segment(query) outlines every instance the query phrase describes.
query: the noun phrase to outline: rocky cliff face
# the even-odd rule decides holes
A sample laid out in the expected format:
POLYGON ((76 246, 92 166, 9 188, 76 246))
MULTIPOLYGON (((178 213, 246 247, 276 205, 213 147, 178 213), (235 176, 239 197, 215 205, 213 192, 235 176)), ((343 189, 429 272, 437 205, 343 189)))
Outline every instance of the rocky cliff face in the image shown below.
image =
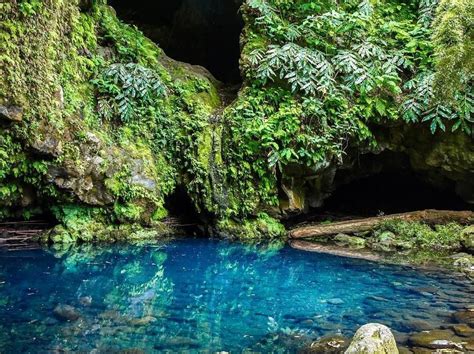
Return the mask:
MULTIPOLYGON (((172 60, 155 44, 134 27, 125 24, 118 19, 114 10, 103 1, 22 0, 1 3, 0 158, 0 219, 51 213, 60 224, 48 237, 56 242, 132 237, 154 237, 153 233, 142 232, 144 227, 163 233, 167 231, 165 201, 178 185, 184 188, 197 212, 213 224, 220 235, 249 238, 283 235, 284 231, 268 214, 279 217, 287 213, 302 213, 310 207, 319 207, 338 185, 336 177, 342 171, 354 171, 353 178, 370 172, 356 171, 358 155, 376 155, 385 150, 407 155, 411 168, 435 186, 453 185, 456 193, 470 203, 474 202, 474 150, 471 137, 461 132, 432 134, 422 125, 382 123, 370 128, 362 120, 330 122, 328 126, 313 123, 315 119, 331 120, 321 112, 334 103, 323 103, 323 108, 318 102, 290 89, 284 79, 267 82, 255 71, 254 52, 283 34, 271 33, 270 23, 264 23, 263 8, 254 1, 247 1, 242 8, 245 26, 241 39, 242 46, 241 67, 244 83, 236 99, 204 68, 172 60)), ((194 8, 185 0, 172 19, 183 24, 182 16, 194 8)), ((341 101, 339 113, 352 109, 341 101)), ((194 19, 202 12, 192 10, 194 19)))
MULTIPOLYGON (((137 224, 144 226, 160 226, 165 215, 164 200, 176 185, 197 178, 206 179, 206 165, 198 159, 203 150, 209 150, 209 116, 220 104, 216 80, 204 69, 171 60, 152 42, 135 29, 119 22, 112 8, 100 2, 71 1, 66 3, 54 1, 32 1, 2 3, 2 10, 2 77, 0 95, 0 152, 2 157, 0 179, 2 194, 0 216, 4 218, 51 211, 72 233, 63 239, 94 239, 99 225, 137 224), (94 225, 93 232, 87 232, 87 225, 94 225), (85 230, 75 226, 77 219, 85 230), (154 79, 152 87, 145 81, 154 79)), ((188 187, 197 206, 201 204, 205 190, 188 187)))

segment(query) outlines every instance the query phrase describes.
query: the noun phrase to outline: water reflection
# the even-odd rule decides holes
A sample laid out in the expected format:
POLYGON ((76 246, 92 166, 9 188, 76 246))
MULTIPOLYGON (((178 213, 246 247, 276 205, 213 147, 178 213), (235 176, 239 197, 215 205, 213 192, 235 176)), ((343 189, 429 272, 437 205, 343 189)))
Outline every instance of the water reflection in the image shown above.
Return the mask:
POLYGON ((0 254, 0 352, 49 352, 53 350, 101 351, 141 349, 145 351, 168 350, 242 350, 246 348, 259 351, 293 350, 318 337, 338 333, 349 335, 361 324, 376 321, 389 325, 397 332, 411 332, 410 323, 421 319, 436 326, 448 320, 451 312, 473 293, 473 285, 439 274, 421 273, 406 268, 380 265, 362 261, 307 253, 291 249, 280 243, 251 245, 203 240, 180 240, 166 243, 126 246, 107 246, 87 245, 66 249, 56 249, 0 254))

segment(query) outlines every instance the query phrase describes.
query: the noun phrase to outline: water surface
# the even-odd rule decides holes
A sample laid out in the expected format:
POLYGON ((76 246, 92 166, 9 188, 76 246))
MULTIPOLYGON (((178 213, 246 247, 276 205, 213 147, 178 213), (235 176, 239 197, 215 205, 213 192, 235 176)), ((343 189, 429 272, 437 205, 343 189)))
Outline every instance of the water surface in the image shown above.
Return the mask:
POLYGON ((0 352, 49 352, 53 350, 98 351, 108 352, 140 348, 145 351, 199 351, 205 348, 212 351, 275 350, 295 351, 309 341, 325 335, 340 334, 351 336, 359 326, 369 322, 388 324, 400 337, 427 323, 434 327, 450 321, 451 313, 466 304, 473 297, 474 287, 468 282, 452 275, 307 252, 272 245, 254 246, 200 239, 186 239, 163 244, 140 246, 85 246, 68 251, 38 250, 0 254, 0 352), (65 321, 53 311, 59 304, 72 306, 81 317, 75 321, 65 321))

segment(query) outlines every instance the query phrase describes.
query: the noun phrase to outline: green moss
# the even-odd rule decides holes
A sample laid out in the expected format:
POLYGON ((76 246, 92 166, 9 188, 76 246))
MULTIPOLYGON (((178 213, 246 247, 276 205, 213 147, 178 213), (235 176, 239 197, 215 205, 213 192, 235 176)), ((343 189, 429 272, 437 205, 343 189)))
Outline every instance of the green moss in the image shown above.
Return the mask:
POLYGON ((379 225, 374 237, 382 235, 387 231, 393 233, 395 239, 399 242, 405 242, 411 244, 415 248, 425 250, 438 251, 457 250, 461 249, 462 233, 463 228, 461 225, 454 223, 449 223, 445 225, 436 225, 433 227, 424 223, 418 222, 411 222, 396 220, 389 220, 379 225))
POLYGON ((0 132, 0 168, 1 217, 8 217, 10 209, 18 208, 25 196, 24 189, 32 189, 37 197, 35 204, 47 206, 56 205, 55 214, 61 223, 52 241, 90 240, 104 237, 108 224, 117 229, 116 223, 160 227, 159 221, 167 215, 163 199, 173 191, 182 174, 190 183, 189 193, 200 206, 212 187, 202 183, 206 178, 206 167, 199 162, 200 149, 197 142, 208 130, 210 114, 220 106, 217 82, 201 69, 176 62, 166 57, 160 48, 134 27, 125 24, 117 19, 113 10, 101 1, 95 1, 81 8, 78 0, 67 2, 55 0, 44 2, 33 0, 16 3, 0 3, 3 21, 0 28, 1 56, 0 105, 21 107, 24 120, 0 132), (116 97, 120 91, 128 99, 135 97, 125 92, 123 86, 102 80, 105 71, 116 63, 133 70, 128 73, 133 79, 145 83, 151 77, 165 86, 166 94, 150 97, 150 89, 142 100, 132 102, 133 119, 125 119, 116 113, 109 117, 104 115, 101 104, 107 96, 116 97), (40 151, 41 155, 30 156, 26 151, 40 151), (44 155, 48 163, 37 158, 44 155), (54 179, 56 175, 59 170, 61 178, 54 179))
POLYGON ((136 216, 134 206, 126 206, 118 212, 130 218, 128 223, 122 224, 116 224, 110 221, 107 210, 99 208, 93 208, 85 206, 71 205, 66 205, 54 208, 55 216, 62 223, 42 237, 42 242, 51 242, 57 244, 63 244, 83 242, 103 242, 151 240, 170 234, 172 231, 168 226, 159 223, 155 223, 153 228, 145 228, 141 225, 133 222, 132 218, 136 216))
POLYGON ((219 234, 224 237, 227 238, 243 240, 256 240, 280 238, 286 237, 286 230, 279 222, 265 213, 259 213, 256 217, 238 221, 229 218, 218 221, 216 227, 219 234))

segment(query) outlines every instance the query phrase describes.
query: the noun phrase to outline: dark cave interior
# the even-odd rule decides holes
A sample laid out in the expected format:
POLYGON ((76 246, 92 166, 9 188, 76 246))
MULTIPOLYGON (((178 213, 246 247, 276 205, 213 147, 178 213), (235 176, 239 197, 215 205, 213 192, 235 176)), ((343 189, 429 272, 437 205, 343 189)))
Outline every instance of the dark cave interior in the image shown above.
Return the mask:
POLYGON ((377 155, 367 155, 361 156, 354 169, 338 172, 335 181, 337 187, 329 198, 325 201, 324 210, 345 214, 355 213, 361 216, 373 216, 381 213, 387 214, 426 209, 440 209, 465 210, 473 208, 456 194, 454 182, 433 175, 429 176, 414 171, 407 156, 401 153, 385 152, 377 155))
POLYGON ((455 193, 455 183, 442 178, 424 175, 414 171, 410 165, 408 157, 402 154, 389 152, 376 155, 363 155, 353 167, 346 170, 342 169, 336 173, 331 195, 324 202, 323 206, 316 208, 310 208, 305 215, 289 215, 285 223, 289 226, 295 225, 301 222, 350 219, 354 217, 367 217, 385 214, 399 213, 427 209, 454 210, 472 210, 473 206, 465 201, 455 193))
POLYGON ((409 169, 401 171, 383 171, 377 174, 356 180, 338 187, 325 203, 324 209, 345 214, 357 213, 362 216, 372 216, 380 213, 387 214, 427 209, 439 209, 462 210, 470 207, 454 193, 454 188, 437 188, 427 183, 409 169))
POLYGON ((145 0, 111 0, 110 4, 116 11, 119 18, 128 23, 135 25, 162 48, 173 59, 205 67, 218 79, 226 83, 235 84, 241 81, 239 68, 240 46, 239 39, 243 26, 243 22, 239 10, 242 0, 175 0, 171 1, 159 0, 155 1, 145 0))
POLYGON ((181 231, 183 233, 188 235, 201 236, 201 237, 205 235, 204 230, 206 221, 205 216, 200 214, 188 194, 185 187, 179 184, 172 193, 165 198, 165 207, 169 213, 169 217, 173 219, 172 223, 175 223, 177 231, 181 231))

